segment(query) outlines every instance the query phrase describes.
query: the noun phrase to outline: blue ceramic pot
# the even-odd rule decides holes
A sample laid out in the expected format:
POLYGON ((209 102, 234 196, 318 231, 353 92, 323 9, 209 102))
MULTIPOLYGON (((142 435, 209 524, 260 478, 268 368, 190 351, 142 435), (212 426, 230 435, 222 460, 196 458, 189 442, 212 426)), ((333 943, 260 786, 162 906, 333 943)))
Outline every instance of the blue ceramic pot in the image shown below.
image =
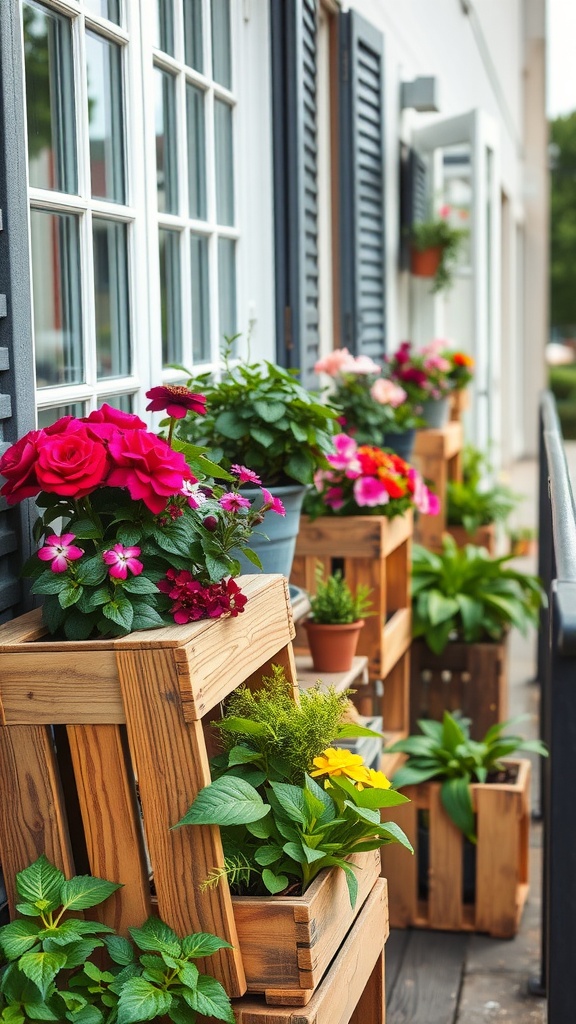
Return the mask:
POLYGON ((427 428, 439 429, 445 426, 448 421, 450 412, 450 398, 448 396, 435 400, 430 400, 423 403, 422 407, 421 416, 426 422, 427 428))
POLYGON ((385 433, 383 439, 383 447, 390 449, 407 462, 411 461, 415 441, 416 429, 410 429, 396 433, 385 433))
MULTIPOLYGON (((286 510, 286 516, 281 516, 271 511, 267 512, 264 523, 253 533, 248 546, 257 553, 262 563, 264 573, 279 573, 289 578, 291 571, 299 525, 302 504, 307 487, 296 484, 268 488, 274 496, 280 498, 286 510)), ((244 555, 238 554, 243 574, 252 574, 259 571, 244 555)), ((254 488, 242 488, 241 494, 252 501, 261 495, 261 490, 254 488)))

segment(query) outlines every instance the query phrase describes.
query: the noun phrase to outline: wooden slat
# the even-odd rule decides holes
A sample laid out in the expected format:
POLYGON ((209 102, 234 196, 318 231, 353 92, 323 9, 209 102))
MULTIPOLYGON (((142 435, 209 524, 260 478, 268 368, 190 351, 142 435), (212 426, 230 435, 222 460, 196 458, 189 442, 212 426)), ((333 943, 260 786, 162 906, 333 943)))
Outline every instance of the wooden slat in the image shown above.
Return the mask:
POLYGON ((411 510, 404 515, 389 519, 379 516, 320 517, 312 521, 308 516, 302 516, 296 547, 296 557, 307 556, 322 560, 329 557, 351 557, 378 558, 385 557, 410 537, 413 531, 413 516, 411 510))
POLYGON ((392 616, 385 624, 383 629, 382 656, 382 662, 380 677, 384 679, 389 675, 394 667, 409 649, 412 641, 412 611, 410 606, 396 610, 392 616))
POLYGON ((15 912, 15 875, 43 854, 69 877, 74 873, 74 865, 68 837, 66 815, 60 785, 52 738, 49 730, 43 727, 14 726, 9 728, 0 728, 0 776, 2 788, 0 803, 0 860, 2 864, 11 913, 15 912))
POLYGON ((86 651, 37 651, 23 648, 0 654, 0 698, 5 725, 118 724, 124 722, 124 714, 113 649, 102 649, 86 651))
POLYGON ((437 429, 423 429, 417 431, 414 450, 414 454, 417 458, 429 456, 446 460, 451 458, 462 449, 464 437, 462 424, 457 421, 449 421, 444 427, 437 429))
POLYGON ((224 984, 230 995, 240 996, 246 988, 229 890, 224 879, 216 888, 201 892, 198 887, 212 869, 223 865, 223 852, 218 828, 205 826, 171 829, 187 810, 199 791, 211 781, 201 722, 184 723, 180 702, 179 680, 173 664, 157 650, 117 650, 118 668, 126 711, 128 738, 142 803, 146 836, 153 868, 160 916, 181 935, 197 931, 214 932, 231 943, 234 949, 221 951, 210 959, 209 970, 224 984))
POLYGON ((247 687, 253 690, 261 688, 263 677, 272 677, 273 666, 283 667, 284 676, 291 689, 295 703, 299 703, 300 693, 298 685, 296 664, 292 646, 290 643, 282 647, 275 652, 274 656, 259 664, 257 669, 245 678, 244 682, 247 687))
POLYGON ((406 651, 384 677, 383 688, 383 694, 380 700, 380 710, 383 720, 383 726, 386 731, 401 732, 407 732, 406 724, 409 719, 409 690, 410 668, 410 652, 408 648, 406 651))
MULTIPOLYGON (((467 940, 460 934, 436 933, 432 943, 428 934, 414 930, 410 933, 403 961, 401 974, 388 999, 386 1024, 451 1024, 455 1021, 467 940)), ((480 1019, 484 1016, 482 1007, 480 1019)))
POLYGON ((461 831, 456 827, 443 810, 440 794, 440 787, 434 785, 429 791, 430 826, 429 835, 429 881, 428 914, 430 927, 452 930, 459 930, 462 925, 463 857, 463 837, 461 831))
POLYGON ((91 873, 103 878, 122 883, 123 887, 101 905, 99 919, 115 928, 119 933, 127 935, 129 926, 138 926, 151 914, 150 889, 134 781, 126 761, 125 750, 120 726, 68 726, 68 735, 91 873))
POLYGON ((463 547, 468 544, 485 547, 491 555, 496 555, 496 525, 493 523, 479 527, 471 536, 463 526, 447 525, 446 530, 454 539, 459 547, 463 547))
POLYGON ((371 590, 370 599, 372 603, 372 614, 365 619, 365 623, 360 635, 357 650, 358 654, 367 656, 369 660, 369 673, 372 678, 378 678, 381 673, 382 629, 387 615, 386 592, 387 560, 383 558, 346 558, 344 565, 344 578, 354 593, 360 585, 366 586, 371 590))
MULTIPOLYGON (((408 850, 398 844, 389 844, 381 848, 382 875, 388 878, 390 906, 390 922, 392 927, 405 927, 415 921, 417 914, 418 881, 417 872, 417 857, 410 854, 408 850)), ((403 829, 416 851, 417 847, 417 805, 412 799, 414 787, 407 787, 404 793, 413 801, 391 809, 390 813, 382 812, 382 820, 395 822, 403 829)))
MULTIPOLYGON (((296 1009, 288 1007, 271 1007, 256 998, 247 997, 234 1004, 234 1008, 237 1024, 348 1024, 357 1006, 379 960, 388 935, 387 891, 386 882, 382 878, 374 887, 346 940, 333 962, 327 975, 306 1007, 296 1009)), ((376 1007, 376 1017, 365 1017, 362 1024, 381 1024, 383 1009, 376 1007)))
POLYGON ((387 556, 387 592, 386 596, 388 612, 411 606, 411 594, 410 590, 411 580, 411 536, 387 556))
POLYGON ((366 656, 355 656, 351 669, 347 672, 335 673, 321 673, 321 680, 318 673, 314 671, 310 655, 296 656, 296 672, 300 689, 307 689, 321 682, 323 688, 332 687, 338 692, 343 692, 352 687, 359 687, 361 691, 368 688, 368 660, 366 656))
POLYGON ((350 1024, 386 1024, 385 967, 385 950, 383 949, 375 965, 358 1003, 350 1018, 350 1024))

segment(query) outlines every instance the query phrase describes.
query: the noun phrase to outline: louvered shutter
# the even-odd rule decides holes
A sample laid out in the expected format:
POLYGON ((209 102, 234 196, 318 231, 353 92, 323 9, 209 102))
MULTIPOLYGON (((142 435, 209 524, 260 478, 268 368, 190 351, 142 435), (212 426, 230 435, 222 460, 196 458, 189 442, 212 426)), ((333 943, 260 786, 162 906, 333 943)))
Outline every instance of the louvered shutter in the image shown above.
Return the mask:
POLYGON ((316 383, 312 369, 319 353, 318 193, 317 174, 317 0, 271 0, 275 218, 277 360, 281 366, 301 368, 302 383, 309 385, 316 383))
POLYGON ((340 16, 340 243, 342 344, 355 353, 364 353, 376 359, 382 359, 386 342, 385 265, 384 138, 384 87, 383 38, 380 32, 353 11, 340 16))
MULTIPOLYGON (((0 455, 20 436, 34 426, 35 383, 34 379, 31 316, 24 105, 19 8, 12 0, 0 0, 0 455)), ((22 562, 29 552, 29 508, 11 507, 0 497, 0 623, 22 608, 22 586, 18 575, 22 562)))
POLYGON ((429 207, 429 190, 428 168, 426 162, 417 151, 402 143, 401 150, 400 189, 400 267, 405 270, 410 268, 410 237, 414 223, 427 219, 429 207))

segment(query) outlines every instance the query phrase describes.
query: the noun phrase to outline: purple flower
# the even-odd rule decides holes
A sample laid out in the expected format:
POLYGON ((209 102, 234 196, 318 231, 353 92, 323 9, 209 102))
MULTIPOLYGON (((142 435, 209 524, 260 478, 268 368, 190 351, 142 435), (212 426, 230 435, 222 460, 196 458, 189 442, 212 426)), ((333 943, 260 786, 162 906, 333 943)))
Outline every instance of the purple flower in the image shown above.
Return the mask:
POLYGON ((117 544, 112 548, 102 553, 103 560, 109 567, 109 575, 114 578, 125 580, 129 572, 136 576, 142 573, 144 567, 142 563, 136 556, 140 555, 141 549, 138 547, 125 547, 121 544, 117 544))
POLYGON ((226 492, 219 499, 220 506, 226 511, 236 512, 243 508, 251 508, 251 502, 236 492, 226 492))
POLYGON ((252 483, 257 485, 261 485, 261 479, 257 474, 243 465, 235 464, 231 466, 231 472, 239 477, 240 484, 245 483, 252 483))
POLYGON ((52 535, 46 538, 46 543, 38 552, 38 557, 43 561, 51 561, 51 571, 58 573, 66 571, 70 561, 77 560, 83 556, 84 551, 71 543, 75 538, 75 534, 67 534, 60 536, 52 535))

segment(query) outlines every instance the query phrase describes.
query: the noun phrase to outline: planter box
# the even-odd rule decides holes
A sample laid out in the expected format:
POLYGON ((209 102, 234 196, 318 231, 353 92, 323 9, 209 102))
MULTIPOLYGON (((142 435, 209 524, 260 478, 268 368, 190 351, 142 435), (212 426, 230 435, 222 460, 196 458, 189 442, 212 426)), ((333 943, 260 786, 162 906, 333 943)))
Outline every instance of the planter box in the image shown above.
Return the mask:
POLYGON ((452 420, 440 429, 425 429, 417 431, 414 453, 414 462, 425 480, 432 488, 440 499, 440 510, 436 516, 420 516, 416 522, 415 539, 429 549, 439 552, 442 548, 442 536, 446 528, 446 513, 447 507, 446 494, 448 481, 462 481, 462 451, 464 440, 462 423, 452 420))
POLYGON ((217 827, 169 828, 182 817, 201 788, 211 782, 207 746, 206 715, 242 682, 257 686, 272 664, 282 664, 298 698, 292 643, 294 629, 286 579, 280 576, 249 576, 239 580, 249 601, 242 615, 135 633, 115 640, 60 642, 47 640, 38 610, 0 626, 0 775, 4 792, 0 805, 0 854, 11 910, 15 904, 14 876, 43 852, 67 874, 74 874, 74 856, 81 864, 87 855, 92 873, 125 884, 100 909, 103 920, 125 934, 130 925, 140 925, 152 912, 147 852, 152 866, 159 915, 181 935, 195 931, 215 932, 235 947, 215 955, 207 966, 233 997, 245 993, 246 984, 228 884, 201 892, 199 885, 214 868, 224 864, 220 833, 217 827), (137 778, 143 821, 135 792, 137 778))
POLYGON ((517 769, 516 780, 509 783, 475 784, 471 787, 476 819, 477 837, 474 903, 465 903, 463 897, 463 862, 464 837, 448 817, 441 803, 439 782, 406 787, 403 791, 413 802, 394 809, 394 820, 404 829, 415 849, 415 858, 398 856, 399 850, 389 846, 382 848, 382 870, 390 884, 390 923, 392 927, 414 926, 434 929, 485 932, 497 938, 512 938, 516 933, 528 891, 528 874, 530 807, 530 762, 526 759, 509 759, 504 763, 517 769), (422 899, 419 893, 419 861, 420 853, 418 818, 421 811, 427 812, 429 824, 428 861, 428 899, 422 899))
POLYGON ((486 548, 490 555, 496 555, 496 524, 492 523, 487 525, 479 527, 473 534, 469 534, 463 526, 459 525, 447 525, 446 530, 454 539, 459 547, 463 547, 467 544, 472 544, 486 548))
POLYGON ((380 852, 373 851, 350 859, 362 868, 358 873, 359 891, 355 908, 351 908, 344 871, 335 868, 321 872, 302 897, 233 897, 232 902, 249 993, 265 993, 267 1002, 291 1005, 304 1005, 308 1002, 370 894, 380 875, 380 852))
POLYGON ((470 392, 466 389, 459 389, 451 394, 451 420, 461 421, 463 413, 470 408, 471 403, 470 396, 470 392))
POLYGON ((411 660, 410 714, 410 733, 417 732, 417 720, 421 718, 442 719, 444 710, 461 712, 472 720, 471 736, 480 741, 490 726, 507 718, 508 693, 507 672, 508 642, 467 644, 460 642, 449 642, 441 655, 434 655, 422 639, 413 642, 411 660))

